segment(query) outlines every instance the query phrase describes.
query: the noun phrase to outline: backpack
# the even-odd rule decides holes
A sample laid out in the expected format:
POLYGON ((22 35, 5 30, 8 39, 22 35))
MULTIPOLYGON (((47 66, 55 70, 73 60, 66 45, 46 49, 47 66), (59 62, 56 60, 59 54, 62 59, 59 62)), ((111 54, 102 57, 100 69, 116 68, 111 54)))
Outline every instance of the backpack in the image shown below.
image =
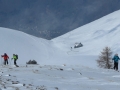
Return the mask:
POLYGON ((16 53, 16 59, 18 59, 18 55, 16 53))

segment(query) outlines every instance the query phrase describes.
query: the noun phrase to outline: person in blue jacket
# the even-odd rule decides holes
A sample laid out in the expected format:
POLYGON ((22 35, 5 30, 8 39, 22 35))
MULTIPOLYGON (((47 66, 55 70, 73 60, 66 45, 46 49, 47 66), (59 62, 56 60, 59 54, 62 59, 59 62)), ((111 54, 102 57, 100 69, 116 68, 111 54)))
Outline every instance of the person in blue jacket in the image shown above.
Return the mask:
POLYGON ((111 59, 114 60, 114 70, 116 70, 117 72, 118 68, 118 62, 120 59, 118 55, 119 54, 115 54, 115 56, 111 59))

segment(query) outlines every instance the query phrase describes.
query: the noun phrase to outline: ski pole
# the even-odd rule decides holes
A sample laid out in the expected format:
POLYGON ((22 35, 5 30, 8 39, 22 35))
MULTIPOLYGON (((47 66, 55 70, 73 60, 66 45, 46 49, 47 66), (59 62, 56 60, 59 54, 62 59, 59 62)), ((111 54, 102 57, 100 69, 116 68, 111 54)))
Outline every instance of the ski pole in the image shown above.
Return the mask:
POLYGON ((11 63, 12 65, 13 58, 11 58, 11 63))
POLYGON ((2 56, 1 58, 1 66, 2 64, 2 56))
POLYGON ((4 65, 4 61, 2 60, 2 56, 1 59, 1 65, 3 66, 4 65))
POLYGON ((11 61, 12 60, 8 59, 10 63, 11 66, 11 61))

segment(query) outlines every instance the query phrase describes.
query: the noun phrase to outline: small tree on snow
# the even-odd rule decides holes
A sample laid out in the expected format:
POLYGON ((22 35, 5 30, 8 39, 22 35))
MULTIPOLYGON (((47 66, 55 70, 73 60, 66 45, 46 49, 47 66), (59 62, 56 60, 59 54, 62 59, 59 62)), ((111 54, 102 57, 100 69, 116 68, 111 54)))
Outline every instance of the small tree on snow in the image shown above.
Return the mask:
POLYGON ((99 67, 104 68, 110 69, 113 65, 112 62, 112 52, 110 48, 109 47, 105 47, 101 53, 101 55, 100 55, 98 60, 97 61, 99 67))

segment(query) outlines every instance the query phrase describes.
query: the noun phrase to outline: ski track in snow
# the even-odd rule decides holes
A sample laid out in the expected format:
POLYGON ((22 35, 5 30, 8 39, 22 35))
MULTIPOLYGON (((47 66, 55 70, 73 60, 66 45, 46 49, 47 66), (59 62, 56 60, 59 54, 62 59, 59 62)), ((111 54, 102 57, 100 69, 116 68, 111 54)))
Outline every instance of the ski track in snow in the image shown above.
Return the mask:
POLYGON ((38 65, 28 65, 27 67, 25 66, 21 66, 18 68, 11 66, 4 67, 0 67, 0 86, 2 90, 37 90, 41 90, 43 89, 35 89, 38 88, 44 88, 43 90, 57 90, 57 88, 59 88, 58 90, 96 90, 107 90, 108 87, 112 87, 111 89, 109 88, 109 90, 111 90, 114 88, 115 88, 114 90, 119 90, 120 86, 120 81, 119 83, 120 77, 120 72, 117 72, 113 70, 96 69, 84 67, 82 66, 64 66, 46 65, 42 66, 38 65), (32 78, 33 77, 35 78, 32 78), (17 89, 18 88, 20 89, 17 89))

